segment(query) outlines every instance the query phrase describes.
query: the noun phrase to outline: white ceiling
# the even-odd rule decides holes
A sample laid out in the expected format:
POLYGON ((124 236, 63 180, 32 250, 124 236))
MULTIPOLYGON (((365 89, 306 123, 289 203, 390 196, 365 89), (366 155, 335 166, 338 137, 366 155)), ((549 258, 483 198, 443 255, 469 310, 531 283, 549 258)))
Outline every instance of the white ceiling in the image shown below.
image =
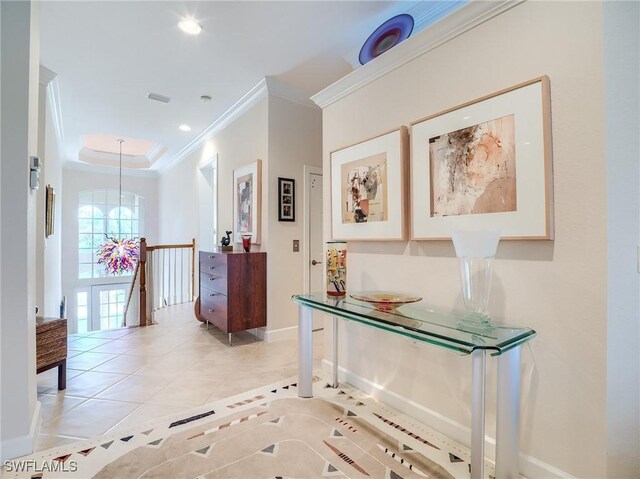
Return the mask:
POLYGON ((41 36, 41 64, 58 74, 64 141, 64 157, 70 161, 77 161, 83 134, 104 133, 141 139, 164 145, 169 151, 150 168, 160 169, 187 143, 194 138, 263 78, 273 76, 312 95, 350 72, 352 68, 346 60, 354 48, 358 48, 378 25, 395 14, 407 11, 420 2, 361 1, 253 2, 115 2, 40 2, 41 36), (184 16, 196 17, 205 30, 198 36, 187 36, 176 27, 184 16), (172 97, 169 105, 151 101, 145 97, 149 91, 172 97), (214 97, 210 103, 202 103, 198 97, 205 94, 214 97), (189 124, 193 130, 186 133, 177 129, 180 124, 189 124))

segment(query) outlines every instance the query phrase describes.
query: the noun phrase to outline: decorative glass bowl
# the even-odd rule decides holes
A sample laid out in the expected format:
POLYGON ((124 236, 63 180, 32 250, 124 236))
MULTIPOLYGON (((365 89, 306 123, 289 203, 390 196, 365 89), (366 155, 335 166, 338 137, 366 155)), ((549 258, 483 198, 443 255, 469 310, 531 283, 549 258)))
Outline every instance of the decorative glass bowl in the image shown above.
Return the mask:
POLYGON ((366 291, 357 293, 350 294, 350 297, 354 299, 371 303, 377 310, 385 312, 391 312, 396 309, 396 308, 405 304, 417 302, 422 300, 422 297, 408 295, 401 293, 378 291, 366 291))

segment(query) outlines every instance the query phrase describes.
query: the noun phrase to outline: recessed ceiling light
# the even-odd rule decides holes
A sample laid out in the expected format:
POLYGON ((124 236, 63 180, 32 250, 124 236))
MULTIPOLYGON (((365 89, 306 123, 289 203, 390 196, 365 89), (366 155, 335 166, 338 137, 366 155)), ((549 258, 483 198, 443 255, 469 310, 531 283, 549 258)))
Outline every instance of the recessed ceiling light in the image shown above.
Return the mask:
POLYGON ((203 103, 207 103, 211 101, 212 99, 212 97, 208 95, 202 95, 200 98, 200 99, 203 103))
POLYGON ((466 120, 472 118, 470 116, 467 116, 463 117, 463 120, 466 120))
POLYGON ((202 26, 198 22, 192 18, 186 18, 178 23, 178 27, 184 32, 191 35, 196 35, 202 32, 202 26))
POLYGON ((191 131, 191 127, 189 125, 183 124, 184 125, 180 125, 179 128, 180 130, 186 132, 191 131))

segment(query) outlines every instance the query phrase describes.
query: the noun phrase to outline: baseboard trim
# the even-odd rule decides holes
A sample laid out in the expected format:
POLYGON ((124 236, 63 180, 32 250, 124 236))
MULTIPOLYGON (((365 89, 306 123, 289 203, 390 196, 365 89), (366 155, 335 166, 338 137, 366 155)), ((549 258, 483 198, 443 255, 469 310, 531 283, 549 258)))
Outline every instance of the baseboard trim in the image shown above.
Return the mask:
POLYGON ((0 462, 3 463, 8 460, 14 459, 26 455, 33 453, 36 438, 39 434, 41 425, 41 403, 37 400, 32 419, 29 434, 8 439, 0 442, 0 462))
MULTIPOLYGON (((393 407, 403 413, 419 421, 458 442, 469 447, 470 443, 470 429, 454 420, 402 396, 343 367, 338 367, 338 374, 339 380, 349 383, 378 400, 393 407)), ((530 479, 575 479, 571 475, 539 460, 521 453, 519 462, 520 468, 520 473, 530 479)), ((495 456, 495 439, 487 436, 485 444, 486 456, 493 460, 495 456)), ((322 368, 326 373, 331 374, 333 363, 326 359, 322 359, 322 368)))
POLYGON ((277 341, 293 339, 297 339, 298 335, 298 326, 293 326, 291 327, 281 328, 273 330, 266 330, 262 335, 259 331, 259 337, 262 336, 261 338, 266 342, 273 342, 277 341))

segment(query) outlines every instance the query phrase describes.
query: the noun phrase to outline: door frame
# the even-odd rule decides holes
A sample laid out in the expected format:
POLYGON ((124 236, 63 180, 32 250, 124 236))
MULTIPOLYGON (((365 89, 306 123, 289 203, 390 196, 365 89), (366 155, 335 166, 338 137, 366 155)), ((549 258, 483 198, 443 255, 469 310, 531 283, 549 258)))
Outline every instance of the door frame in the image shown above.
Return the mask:
MULTIPOLYGON (((202 249, 215 248, 217 243, 218 229, 218 153, 212 155, 202 164, 198 168, 203 177, 204 181, 211 190, 211 196, 212 204, 207 204, 207 212, 213 213, 212 223, 213 227, 213 234, 212 241, 205 244, 204 240, 210 232, 206 232, 200 231, 202 224, 200 212, 198 218, 198 240, 202 249), (209 180, 214 183, 209 185, 209 180)), ((201 195, 199 191, 199 201, 201 195)))
POLYGON ((323 176, 323 169, 320 167, 308 165, 303 165, 303 234, 302 241, 303 263, 303 293, 309 293, 310 273, 310 265, 311 261, 310 254, 310 196, 311 174, 323 176))

